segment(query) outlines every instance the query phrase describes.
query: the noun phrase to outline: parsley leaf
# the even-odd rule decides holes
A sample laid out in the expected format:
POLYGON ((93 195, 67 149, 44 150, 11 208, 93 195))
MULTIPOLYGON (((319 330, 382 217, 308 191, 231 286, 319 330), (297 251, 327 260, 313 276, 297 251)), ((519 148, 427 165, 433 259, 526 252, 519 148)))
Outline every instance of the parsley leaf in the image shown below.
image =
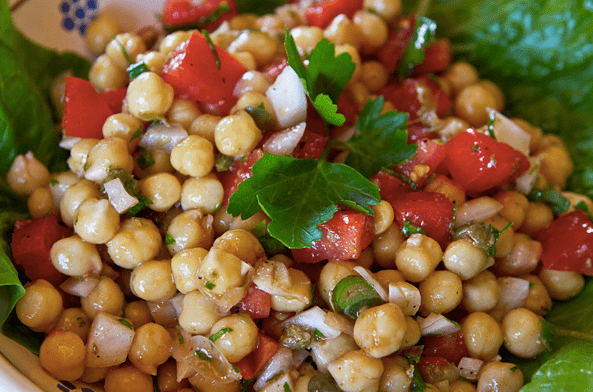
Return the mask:
POLYGON ((334 103, 338 100, 351 77, 356 67, 349 54, 343 53, 335 56, 335 45, 324 38, 316 46, 310 53, 308 68, 304 65, 299 54, 293 37, 287 32, 285 40, 285 49, 287 54, 288 64, 292 67, 299 77, 309 98, 318 112, 327 123, 334 125, 342 125, 345 121, 345 117, 337 112, 337 107, 334 103))
POLYGON ((399 75, 406 77, 410 74, 414 67, 422 62, 425 57, 425 52, 430 43, 434 41, 436 34, 436 22, 424 16, 416 16, 414 27, 414 32, 406 49, 399 63, 398 71, 399 75))
POLYGON ((407 135, 406 126, 408 115, 394 110, 381 115, 384 102, 383 96, 377 98, 368 100, 360 114, 356 124, 356 133, 346 145, 349 150, 345 163, 355 169, 368 178, 374 175, 383 167, 391 167, 409 159, 417 152, 417 144, 407 144, 407 135))
POLYGON ((299 159, 266 153, 252 167, 252 176, 241 183, 230 198, 227 211, 234 216, 241 215, 243 219, 249 218, 261 209, 271 218, 268 228, 269 233, 289 248, 300 248, 309 247, 323 236, 317 226, 328 221, 338 209, 335 203, 341 203, 355 209, 373 215, 372 209, 368 206, 380 203, 378 188, 354 169, 346 165, 310 159, 299 159))

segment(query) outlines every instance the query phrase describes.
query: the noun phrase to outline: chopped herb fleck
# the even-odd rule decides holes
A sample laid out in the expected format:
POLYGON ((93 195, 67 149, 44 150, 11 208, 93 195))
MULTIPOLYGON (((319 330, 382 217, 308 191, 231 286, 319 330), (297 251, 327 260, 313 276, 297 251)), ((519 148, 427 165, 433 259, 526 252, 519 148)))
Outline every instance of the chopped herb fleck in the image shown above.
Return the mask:
POLYGON ((215 46, 207 30, 203 29, 201 31, 205 38, 212 52, 215 59, 217 68, 220 69, 221 67, 221 63, 215 46))
POLYGON ((55 186, 59 184, 59 181, 57 179, 53 178, 50 181, 50 185, 53 186, 55 186))
POLYGON ((220 330, 214 334, 212 334, 209 338, 210 341, 214 342, 226 334, 233 331, 233 329, 229 327, 228 327, 220 330))
POLYGON ((119 322, 128 328, 132 330, 134 330, 134 328, 133 326, 128 320, 124 319, 118 319, 119 322))
POLYGON ((207 281, 206 280, 205 287, 209 290, 211 290, 215 288, 215 284, 213 282, 207 281))
POLYGON ((142 134, 142 132, 141 128, 138 128, 134 133, 130 139, 130 141, 134 140, 136 138, 140 137, 142 134))
POLYGON ((86 325, 86 322, 80 317, 76 319, 77 325, 80 327, 82 327, 86 325))
POLYGON ((194 353, 198 358, 205 361, 210 362, 212 361, 210 357, 205 353, 199 350, 195 350, 194 353))
POLYGON ((165 233, 165 243, 166 245, 170 245, 175 244, 176 241, 175 240, 169 233, 165 233))

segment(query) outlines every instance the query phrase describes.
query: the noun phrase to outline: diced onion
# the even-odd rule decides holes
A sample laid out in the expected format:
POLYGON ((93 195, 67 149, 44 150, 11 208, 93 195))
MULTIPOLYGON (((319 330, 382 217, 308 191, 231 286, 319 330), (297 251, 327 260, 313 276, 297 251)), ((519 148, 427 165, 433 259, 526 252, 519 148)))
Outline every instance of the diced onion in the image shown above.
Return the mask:
POLYGON ((284 326, 288 324, 292 324, 308 328, 312 330, 318 330, 322 333, 324 338, 331 339, 340 335, 341 331, 326 324, 325 320, 326 316, 326 312, 318 306, 315 306, 294 316, 284 321, 281 325, 284 326))
POLYGON ((65 292, 72 295, 79 297, 84 297, 88 296, 97 285, 99 281, 98 277, 70 277, 59 286, 65 292))
POLYGON ((419 324, 422 336, 433 335, 441 336, 448 335, 455 333, 460 329, 458 325, 440 314, 430 313, 425 319, 421 318, 419 324))
POLYGON ((514 277, 500 277, 498 281, 501 293, 497 304, 493 311, 497 315, 501 317, 505 314, 512 310, 523 306, 527 298, 530 284, 528 280, 514 277))
POLYGON ((258 391, 265 387, 268 382, 273 378, 284 373, 288 373, 292 368, 293 358, 291 350, 285 347, 281 347, 275 355, 271 358, 269 363, 263 370, 257 379, 254 385, 254 389, 258 391))
POLYGON ((277 118, 278 124, 282 129, 291 127, 305 121, 307 117, 307 99, 305 91, 300 78, 290 66, 286 66, 277 78, 275 82, 267 89, 266 94, 271 103, 277 118))
POLYGON ((487 196, 483 196, 470 200, 459 206, 457 213, 457 218, 455 223, 455 227, 460 227, 466 224, 477 222, 480 222, 493 216, 502 210, 503 206, 499 201, 487 196))
POLYGON ((63 135, 61 140, 59 144, 59 148, 60 147, 67 150, 71 150, 76 143, 82 139, 79 137, 74 137, 63 135))
POLYGON ((328 311, 325 316, 324 321, 327 326, 334 329, 346 334, 353 336, 353 324, 350 320, 345 317, 333 312, 328 311))
POLYGON ((406 315, 412 316, 416 314, 421 304, 421 296, 417 287, 405 281, 397 281, 389 284, 389 292, 388 301, 398 305, 406 315))
POLYGON ((263 151, 266 152, 281 156, 287 156, 291 154, 301 139, 304 133, 307 124, 303 122, 292 127, 276 133, 269 138, 263 145, 263 151))
POLYGON ((475 358, 467 357, 463 357, 460 361, 458 365, 460 372, 460 376, 465 378, 471 381, 476 381, 478 377, 479 371, 483 364, 483 361, 475 358))
POLYGON ((171 302, 168 298, 167 300, 157 301, 152 302, 148 301, 147 302, 148 307, 152 317, 155 322, 162 325, 171 325, 175 323, 177 319, 177 313, 175 308, 171 302))
POLYGON ((293 391, 294 389, 293 383, 291 378, 289 374, 285 373, 278 377, 268 381, 269 382, 260 389, 254 388, 257 392, 280 392, 293 391))
POLYGON ((121 317, 102 312, 99 312, 96 316, 91 325, 88 337, 87 346, 86 366, 91 367, 109 367, 118 365, 125 362, 135 334, 134 329, 130 321, 121 317))
POLYGON ((525 131, 511 120, 494 109, 488 108, 487 109, 491 117, 494 116, 493 131, 496 140, 507 144, 516 150, 522 152, 524 155, 529 156, 531 135, 525 131))
POLYGON ((387 302, 390 299, 387 293, 380 283, 374 278, 368 270, 361 266, 357 266, 352 269, 356 272, 368 283, 372 286, 383 301, 387 302))
POLYGON ((269 260, 257 264, 255 273, 253 277, 253 281, 259 289, 271 295, 281 296, 287 299, 297 300, 305 303, 309 303, 309 297, 300 294, 294 290, 292 290, 291 278, 289 268, 283 263, 273 260, 269 260))
POLYGON ((187 131, 178 123, 168 124, 162 120, 161 122, 148 128, 145 134, 140 138, 139 145, 151 150, 159 150, 164 151, 170 154, 174 146, 182 140, 186 138, 188 135, 187 131))
POLYGON ((136 197, 129 194, 125 189, 120 179, 116 178, 105 183, 104 186, 105 192, 111 205, 112 205, 119 214, 123 213, 140 202, 136 197))
POLYGON ((537 176, 540 167, 541 161, 540 157, 528 157, 529 163, 530 161, 530 166, 528 170, 516 180, 516 186, 519 191, 526 195, 530 193, 536 180, 537 176))
POLYGON ((177 295, 170 300, 171 305, 175 312, 176 316, 177 320, 178 319, 181 313, 183 305, 183 300, 185 296, 184 294, 180 293, 177 294, 177 295))

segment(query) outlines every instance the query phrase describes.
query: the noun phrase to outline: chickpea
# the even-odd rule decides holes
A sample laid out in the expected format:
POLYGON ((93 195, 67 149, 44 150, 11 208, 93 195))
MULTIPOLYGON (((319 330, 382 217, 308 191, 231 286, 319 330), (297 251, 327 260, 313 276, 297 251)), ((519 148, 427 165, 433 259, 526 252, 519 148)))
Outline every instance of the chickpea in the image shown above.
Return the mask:
POLYGON ((558 300, 566 300, 575 296, 581 292, 584 287, 585 281, 584 277, 579 272, 571 271, 563 271, 549 270, 542 267, 538 275, 552 298, 558 300))
POLYGON ((130 392, 152 392, 154 391, 152 376, 141 371, 132 366, 121 366, 123 367, 113 368, 106 374, 104 386, 105 392, 119 392, 123 391, 130 392))
POLYGON ((16 302, 16 313, 19 320, 25 325, 35 332, 46 332, 57 321, 62 311, 62 296, 55 287, 45 280, 39 279, 32 283, 25 286, 25 294, 16 302))
POLYGON ((260 66, 270 62, 276 56, 277 50, 277 41, 265 32, 253 30, 244 30, 228 47, 228 52, 248 52, 253 56, 258 66, 260 66))
MULTIPOLYGON (((512 227, 507 227, 500 235, 495 245, 496 252, 495 253, 495 257, 498 258, 507 256, 512 251, 513 247, 514 235, 514 231, 512 227)), ((508 225, 509 221, 501 216, 500 215, 496 215, 483 221, 484 225, 491 225, 498 230, 502 230, 508 225)))
POLYGON ((391 225, 394 220, 394 212, 392 206, 387 201, 383 200, 380 203, 371 207, 374 213, 374 229, 375 235, 384 233, 391 225))
POLYGON ((50 181, 49 189, 52 195, 54 205, 59 207, 62 198, 66 190, 71 186, 79 182, 80 180, 73 172, 69 171, 58 173, 52 175, 52 179, 50 181))
POLYGON ((505 315, 502 321, 502 328, 504 339, 504 345, 513 354, 523 358, 529 358, 534 357, 544 352, 546 348, 546 344, 542 336, 542 326, 541 322, 542 318, 526 308, 518 308, 512 310, 505 315))
POLYGON ((523 225, 520 230, 521 231, 526 234, 533 237, 540 231, 546 229, 551 224, 554 219, 553 211, 545 203, 529 203, 525 215, 525 219, 523 225))
POLYGON ((178 215, 172 219, 167 230, 168 240, 165 241, 168 250, 173 255, 185 249, 200 247, 208 249, 212 244, 214 240, 214 234, 212 226, 212 218, 209 216, 204 217, 199 210, 188 210, 178 215))
POLYGON ((194 32, 192 31, 177 31, 166 36, 161 42, 159 47, 159 51, 166 57, 180 44, 188 40, 194 32))
POLYGON ((476 312, 480 311, 485 312, 494 308, 497 304, 500 296, 501 288, 495 275, 491 272, 487 270, 482 272, 470 279, 463 282, 463 290, 462 303, 465 309, 471 312, 476 312))
POLYGON ((552 300, 546 288, 540 278, 535 275, 529 275, 522 278, 530 282, 529 289, 527 298, 523 306, 536 314, 543 316, 552 308, 552 300))
POLYGON ((138 149, 134 155, 135 163, 133 173, 137 178, 142 179, 156 174, 165 173, 174 174, 175 170, 171 164, 170 159, 170 154, 165 151, 159 150, 147 150, 138 149), (142 162, 147 156, 150 156, 154 162, 142 162), (141 161, 142 165, 139 165, 141 161))
POLYGON ((466 196, 464 190, 454 181, 445 176, 438 174, 429 182, 425 185, 424 190, 430 192, 435 192, 440 193, 444 195, 454 204, 462 205, 466 200, 466 196))
POLYGON ((203 260, 198 271, 198 276, 200 287, 204 287, 205 292, 211 293, 215 295, 222 295, 227 291, 236 287, 240 287, 244 279, 242 272, 242 264, 241 260, 232 254, 212 247, 203 260))
POLYGON ((91 321, 82 310, 81 308, 69 308, 62 311, 54 327, 55 330, 61 330, 73 332, 81 338, 83 342, 86 342, 90 328, 91 321))
POLYGON ((162 239, 158 229, 150 219, 132 217, 124 221, 115 235, 107 244, 107 250, 113 262, 117 265, 123 268, 132 269, 144 262, 153 259, 159 254, 162 243, 162 239))
POLYGON ((378 271, 374 273, 375 278, 384 288, 388 288, 390 284, 392 284, 401 281, 405 281, 404 276, 398 271, 394 269, 384 269, 378 271))
POLYGON ((215 130, 218 123, 221 119, 221 117, 210 114, 203 114, 195 118, 187 132, 191 135, 195 135, 200 136, 208 140, 211 144, 215 145, 215 141, 214 136, 215 130))
POLYGON ((517 191, 503 191, 494 195, 494 199, 501 203, 503 205, 503 209, 498 213, 503 217, 513 222, 512 228, 516 230, 522 226, 523 224, 529 203, 528 199, 522 194, 517 191))
POLYGON ((254 29, 256 20, 257 20, 257 15, 248 13, 246 14, 242 14, 234 16, 229 22, 229 27, 234 30, 243 30, 254 29))
POLYGON ((294 39, 297 48, 301 54, 309 54, 315 47, 324 37, 324 32, 321 28, 312 26, 299 26, 291 29, 290 33, 294 39))
POLYGON ((329 260, 322 269, 320 275, 317 285, 321 296, 328 305, 330 304, 330 294, 338 283, 341 280, 347 276, 356 274, 353 269, 357 264, 351 261, 329 260))
MULTIPOLYGON (((324 37, 334 44, 340 45, 347 44, 351 45, 357 49, 361 47, 361 35, 364 37, 365 32, 360 30, 360 25, 357 25, 344 14, 337 15, 324 30, 324 37)), ((380 33, 380 29, 375 29, 376 34, 380 33)), ((382 20, 384 25, 386 25, 382 20)))
POLYGON ((177 378, 177 363, 172 357, 163 364, 158 367, 156 380, 159 388, 162 391, 178 391, 182 388, 190 385, 187 379, 184 379, 178 383, 177 378))
POLYGON ((565 147, 563 146, 549 146, 538 152, 535 157, 540 159, 540 172, 549 182, 562 188, 565 188, 568 179, 572 173, 573 169, 573 163, 565 147))
POLYGON ((210 214, 214 214, 221 204, 224 196, 224 189, 220 181, 213 175, 199 178, 191 178, 185 181, 182 187, 181 196, 181 205, 184 210, 193 209, 200 209, 203 213, 210 214))
POLYGON ((372 357, 366 354, 361 350, 357 350, 348 352, 332 362, 328 366, 328 370, 342 391, 349 392, 370 391, 374 391, 378 390, 380 379, 384 369, 381 359, 372 357))
POLYGON ((286 4, 275 9, 275 13, 282 21, 285 26, 290 30, 297 26, 304 24, 302 17, 296 9, 296 5, 290 4, 286 4))
POLYGON ((183 304, 181 313, 179 317, 179 325, 187 332, 191 334, 206 334, 211 330, 213 326, 221 317, 217 309, 216 303, 207 296, 196 290, 187 293, 183 300, 183 304))
POLYGON ((74 332, 59 330, 55 330, 47 336, 41 345, 39 355, 41 366, 53 376, 60 380, 73 381, 81 377, 85 368, 86 348, 84 343, 80 337, 74 332))
POLYGON ((270 76, 264 73, 257 71, 251 71, 245 72, 235 87, 233 93, 235 97, 239 98, 246 94, 250 92, 254 92, 262 94, 265 94, 266 90, 272 85, 273 81, 270 76))
POLYGON ((258 341, 258 328, 249 315, 245 313, 238 313, 222 318, 213 325, 209 333, 210 337, 223 333, 214 342, 215 345, 230 362, 236 362, 240 360, 256 348, 258 341))
POLYGON ((399 271, 411 282, 419 282, 427 278, 434 270, 439 263, 443 255, 440 245, 433 239, 421 234, 412 234, 398 249, 395 258, 395 263, 399 271))
POLYGON ((153 72, 144 72, 133 80, 129 85, 127 91, 126 100, 129 112, 136 117, 143 120, 153 120, 165 114, 172 105, 174 96, 173 88, 161 79, 159 75, 153 72))
POLYGON ((91 198, 82 202, 76 211, 74 222, 74 231, 85 241, 94 244, 105 244, 114 237, 119 228, 120 218, 118 213, 108 201, 104 199, 91 198))
POLYGON ((408 360, 402 357, 389 356, 382 358, 384 367, 384 371, 381 377, 378 392, 408 391, 411 388, 412 380, 407 373, 407 369, 409 368, 408 360))
POLYGON ((482 79, 477 82, 477 84, 487 89, 492 95, 495 99, 496 105, 491 108, 501 113, 504 109, 505 105, 505 98, 504 94, 498 86, 498 85, 489 80, 482 79))
POLYGON ((130 285, 133 293, 138 297, 147 301, 158 301, 172 298, 177 292, 173 279, 170 260, 151 260, 143 263, 135 268, 131 276, 130 285))
POLYGON ((127 142, 118 137, 112 137, 101 140, 90 149, 87 158, 84 169, 84 177, 89 180, 99 183, 104 181, 107 177, 112 169, 118 167, 128 172, 133 171, 134 162, 133 158, 128 151, 127 142))
POLYGON ((210 36, 213 43, 217 46, 221 48, 226 50, 230 45, 241 33, 240 31, 236 30, 229 30, 225 31, 217 31, 213 32, 210 36))
POLYGON ((217 124, 214 134, 215 142, 217 148, 222 154, 235 157, 237 158, 250 152, 257 146, 262 137, 261 132, 250 115, 243 110, 225 117, 217 124))
POLYGON ((60 203, 60 210, 62 221, 67 225, 71 227, 73 226, 77 209, 83 202, 89 199, 100 199, 100 192, 97 184, 89 180, 83 180, 71 186, 65 191, 60 203))
POLYGON ((267 14, 269 15, 264 15, 257 18, 255 22, 255 28, 267 33, 273 36, 275 33, 279 33, 283 32, 285 27, 284 23, 281 18, 275 15, 267 14))
POLYGON ((385 232, 375 235, 372 242, 374 253, 375 262, 380 266, 384 268, 395 268, 395 259, 398 248, 401 246, 405 239, 397 222, 393 222, 385 232))
MULTIPOLYGON (((360 34, 360 50, 364 53, 371 53, 385 44, 389 34, 388 26, 385 20, 380 16, 366 10, 359 10, 354 15, 353 19, 354 25, 358 27, 358 34, 360 34)), ((353 43, 351 42, 338 42, 341 43, 353 43)))
POLYGON ((449 392, 476 392, 476 386, 474 386, 471 382, 464 380, 459 379, 454 381, 450 383, 450 387, 449 392))
POLYGON ((30 215, 34 218, 41 217, 51 213, 55 213, 59 212, 59 207, 54 204, 54 200, 51 193, 49 187, 40 187, 33 190, 33 191, 27 200, 27 204, 30 215))
POLYGON ((207 175, 213 169, 215 161, 214 148, 212 144, 206 139, 197 135, 190 135, 174 146, 171 152, 171 163, 174 168, 182 174, 194 177, 201 177, 207 175))
POLYGON ((473 84, 463 88, 459 93, 454 101, 453 110, 455 115, 465 120, 473 127, 479 127, 487 124, 489 120, 489 115, 486 109, 496 107, 496 99, 488 89, 482 85, 478 84, 473 84))
POLYGON ((118 113, 109 116, 103 125, 102 130, 104 138, 118 137, 126 141, 129 154, 134 153, 143 132, 143 122, 128 113, 118 113))
POLYGON ((363 9, 368 9, 384 18, 388 22, 392 21, 401 11, 402 5, 401 0, 364 0, 363 5, 363 9))
POLYGON ((77 235, 57 240, 53 245, 50 252, 50 256, 53 266, 62 273, 68 276, 82 276, 89 273, 96 274, 100 272, 102 268, 102 263, 101 258, 94 244, 85 242, 77 235))
POLYGON ((107 45, 112 39, 112 37, 122 32, 122 28, 113 18, 108 15, 101 13, 98 17, 89 23, 86 29, 85 36, 85 41, 88 49, 95 55, 99 55, 104 52, 107 45))
POLYGON ((25 155, 19 155, 14 159, 6 177, 9 185, 14 192, 21 195, 30 195, 36 188, 48 186, 50 181, 50 174, 47 168, 39 161, 35 157, 32 152, 28 151, 25 155))
POLYGON ((478 82, 479 76, 477 71, 475 67, 469 63, 461 62, 455 62, 449 69, 445 74, 445 79, 449 82, 453 95, 457 95, 462 90, 466 87, 478 82))
POLYGON ((497 260, 493 268, 496 273, 500 275, 521 276, 532 272, 537 267, 542 254, 542 246, 540 242, 532 240, 525 234, 515 233, 514 238, 514 244, 510 254, 497 260))
POLYGON ((286 295, 271 295, 271 309, 282 312, 298 312, 306 309, 312 300, 311 282, 307 276, 303 271, 292 268, 288 269, 289 278, 291 285, 286 295))
POLYGON ((274 109, 269 99, 262 93, 254 91, 250 91, 244 93, 238 100, 234 107, 231 110, 231 114, 238 112, 243 109, 245 109, 249 106, 256 107, 263 105, 265 111, 272 117, 274 124, 276 121, 276 117, 274 109))
POLYGON ((80 299, 81 303, 81 307, 84 312, 90 319, 94 319, 99 312, 109 313, 107 314, 120 315, 124 305, 124 295, 121 289, 113 279, 104 276, 100 278, 99 282, 89 295, 80 299))
POLYGON ((198 289, 199 285, 197 277, 197 273, 203 260, 208 253, 208 250, 201 248, 193 248, 184 250, 174 255, 171 261, 171 267, 175 284, 178 291, 185 294, 198 289))
POLYGON ((389 73, 385 67, 381 62, 373 60, 361 62, 361 72, 360 81, 366 86, 370 93, 375 93, 382 87, 388 83, 389 77, 389 73))
POLYGON ((406 348, 411 347, 415 345, 419 342, 422 337, 422 332, 418 323, 415 319, 408 315, 405 316, 407 328, 402 343, 402 348, 406 348))
POLYGON ((130 64, 129 59, 135 59, 138 54, 146 52, 146 46, 140 37, 134 33, 120 33, 106 45, 105 54, 118 66, 123 69, 127 69, 130 64), (128 56, 125 55, 126 52, 128 56))
POLYGON ((315 341, 311 344, 311 355, 317 365, 319 371, 327 375, 327 365, 348 352, 358 350, 359 348, 352 336, 342 333, 335 338, 315 341))
POLYGON ((184 129, 188 130, 193 122, 201 113, 198 107, 196 102, 188 99, 180 98, 175 98, 171 106, 166 114, 167 121, 171 123, 177 123, 181 125, 184 129))
POLYGON ((85 172, 88 167, 87 163, 88 155, 92 147, 93 147, 100 141, 97 139, 88 138, 84 138, 76 142, 72 148, 70 152, 70 156, 67 160, 68 167, 73 173, 79 177, 84 177, 85 172))
POLYGON ((110 368, 106 367, 85 367, 83 374, 79 379, 81 381, 85 383, 96 383, 104 380, 110 368))
POLYGON ((126 87, 129 81, 129 76, 125 68, 122 68, 108 56, 104 54, 98 57, 93 63, 89 72, 89 80, 94 88, 99 92, 107 90, 126 87))
POLYGON ((215 240, 212 246, 213 249, 219 249, 234 255, 243 261, 253 266, 254 266, 257 261, 265 256, 265 252, 259 240, 249 231, 238 229, 234 229, 226 232, 215 240))
POLYGON ((242 383, 238 380, 227 382, 222 382, 218 380, 213 380, 209 377, 198 373, 191 377, 191 385, 194 388, 189 388, 189 387, 177 390, 177 392, 193 392, 198 389, 201 392, 239 392, 241 388, 242 383))
POLYGON ((164 66, 167 59, 163 53, 156 51, 149 51, 149 52, 138 54, 135 59, 136 63, 142 62, 148 67, 150 71, 155 73, 161 76, 164 66))
POLYGON ((163 326, 152 322, 143 325, 135 331, 134 336, 128 357, 131 363, 138 369, 145 373, 153 375, 157 375, 157 367, 167 361, 171 354, 173 339, 171 335, 163 326))
POLYGON ((124 317, 130 321, 133 325, 135 331, 142 326, 153 321, 147 302, 142 300, 137 300, 128 303, 125 305, 123 313, 124 317))
POLYGON ((480 370, 479 378, 477 386, 477 391, 484 392, 518 392, 523 385, 523 375, 520 369, 512 363, 498 362, 495 361, 485 364, 480 370))
POLYGON ((461 238, 449 244, 444 254, 443 259, 445 267, 450 271, 457 273, 463 280, 469 279, 475 276, 488 267, 489 262, 489 258, 485 251, 477 247, 469 240, 461 238))
POLYGON ((419 289, 421 297, 420 313, 425 317, 432 312, 439 313, 447 313, 453 310, 461 303, 463 291, 462 290, 462 281, 455 273, 448 271, 435 271, 419 284, 419 289))
POLYGON ((367 354, 373 357, 378 358, 384 357, 393 353, 400 349, 407 330, 407 325, 406 318, 399 306, 392 303, 385 303, 385 304, 366 309, 358 317, 355 322, 353 336, 359 347, 367 354))
POLYGON ((167 173, 157 173, 144 178, 139 185, 143 195, 149 198, 153 203, 147 206, 152 210, 162 212, 168 210, 181 199, 181 185, 178 179, 174 175, 167 173))
POLYGON ((498 352, 503 343, 503 335, 501 327, 493 317, 483 312, 474 312, 461 321, 461 328, 463 335, 464 342, 471 357, 487 361, 491 360, 498 352))

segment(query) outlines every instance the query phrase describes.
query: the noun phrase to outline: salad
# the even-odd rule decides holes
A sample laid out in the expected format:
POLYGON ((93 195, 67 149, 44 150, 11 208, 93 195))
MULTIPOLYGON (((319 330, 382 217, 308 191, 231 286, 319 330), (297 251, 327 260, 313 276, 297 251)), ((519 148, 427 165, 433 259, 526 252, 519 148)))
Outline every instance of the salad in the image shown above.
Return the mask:
POLYGON ((106 390, 346 391, 589 390, 593 383, 590 356, 593 352, 592 306, 593 210, 593 90, 585 82, 593 71, 593 22, 587 4, 544 1, 478 3, 470 0, 419 3, 390 0, 208 1, 166 0, 159 25, 125 33, 108 15, 100 15, 85 31, 89 50, 97 56, 91 63, 74 53, 58 53, 31 42, 13 27, 7 3, 0 0, 0 83, 2 247, 0 268, 2 332, 39 355, 42 366, 61 382, 101 383, 106 390))

